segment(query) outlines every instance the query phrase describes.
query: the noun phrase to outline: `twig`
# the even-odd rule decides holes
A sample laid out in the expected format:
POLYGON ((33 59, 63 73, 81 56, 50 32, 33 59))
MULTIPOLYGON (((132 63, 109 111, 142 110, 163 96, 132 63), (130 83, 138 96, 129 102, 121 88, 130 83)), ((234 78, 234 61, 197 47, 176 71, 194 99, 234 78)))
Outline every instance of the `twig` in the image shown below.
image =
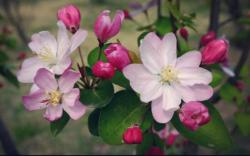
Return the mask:
POLYGON ((161 14, 161 0, 157 0, 157 16, 158 20, 162 15, 161 14))
POLYGON ((219 27, 219 22, 220 6, 220 2, 222 1, 218 0, 212 0, 211 3, 210 14, 210 18, 209 31, 213 31, 217 34, 219 27))

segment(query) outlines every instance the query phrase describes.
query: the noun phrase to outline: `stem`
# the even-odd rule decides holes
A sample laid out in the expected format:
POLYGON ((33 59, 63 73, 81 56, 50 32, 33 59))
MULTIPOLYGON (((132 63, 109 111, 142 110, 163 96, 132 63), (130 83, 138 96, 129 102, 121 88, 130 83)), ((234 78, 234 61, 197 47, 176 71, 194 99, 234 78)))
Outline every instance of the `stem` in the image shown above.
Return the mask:
POLYGON ((99 48, 98 61, 101 59, 102 49, 104 45, 103 43, 99 41, 99 48))
POLYGON ((83 79, 83 81, 88 87, 89 83, 89 80, 87 76, 85 63, 84 62, 81 50, 80 46, 78 49, 78 51, 82 65, 83 66, 79 66, 79 65, 78 63, 78 67, 83 79))
POLYGON ((210 20, 209 31, 213 31, 217 34, 219 26, 219 22, 220 6, 220 2, 222 1, 218 0, 213 0, 211 1, 210 16, 210 20))
POLYGON ((161 14, 161 7, 162 9, 161 4, 161 0, 157 0, 157 16, 158 20, 162 15, 161 14))

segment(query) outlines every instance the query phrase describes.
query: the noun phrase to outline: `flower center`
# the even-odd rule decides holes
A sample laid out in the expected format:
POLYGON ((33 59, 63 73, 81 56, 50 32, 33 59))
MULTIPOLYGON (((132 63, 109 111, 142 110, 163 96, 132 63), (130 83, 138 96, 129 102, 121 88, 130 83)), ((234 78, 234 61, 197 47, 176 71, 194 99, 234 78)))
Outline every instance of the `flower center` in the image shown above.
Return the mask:
POLYGON ((166 67, 162 70, 160 74, 162 84, 163 83, 168 83, 172 82, 177 81, 177 73, 172 66, 168 66, 166 67))
POLYGON ((42 53, 38 54, 38 57, 44 62, 46 62, 50 64, 55 64, 56 60, 56 58, 49 48, 44 47, 44 49, 42 53))
POLYGON ((54 105, 52 106, 56 106, 60 103, 62 95, 59 91, 53 91, 49 93, 48 92, 49 98, 49 104, 54 105))

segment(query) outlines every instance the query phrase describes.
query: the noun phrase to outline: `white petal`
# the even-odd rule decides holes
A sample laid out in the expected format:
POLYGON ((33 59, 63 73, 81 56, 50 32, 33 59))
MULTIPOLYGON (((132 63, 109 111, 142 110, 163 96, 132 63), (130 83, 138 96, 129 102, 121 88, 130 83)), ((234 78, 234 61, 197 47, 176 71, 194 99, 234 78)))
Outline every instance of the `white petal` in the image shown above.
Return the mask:
POLYGON ((63 103, 64 104, 68 106, 74 106, 74 105, 76 102, 76 100, 79 100, 79 96, 80 92, 78 88, 75 88, 73 89, 69 92, 64 94, 62 99, 63 103))
POLYGON ((71 41, 70 53, 71 52, 72 52, 82 44, 86 38, 88 34, 89 33, 85 30, 80 29, 72 36, 71 41))
POLYGON ((70 106, 63 104, 63 108, 73 120, 77 120, 82 116, 85 114, 86 110, 87 107, 80 102, 81 101, 76 101, 76 103, 72 106, 70 106))
POLYGON ((32 83, 34 81, 34 77, 35 77, 37 71, 41 68, 47 68, 47 65, 43 62, 37 57, 32 57, 30 58, 29 58, 25 60, 24 61, 22 65, 20 70, 17 73, 17 77, 18 81, 22 82, 23 83, 32 83))
POLYGON ((58 106, 53 106, 49 105, 46 110, 46 111, 43 116, 49 121, 51 122, 56 120, 62 117, 63 113, 63 109, 61 104, 56 105, 58 106))
POLYGON ((178 69, 178 79, 182 85, 186 86, 191 86, 195 84, 209 84, 212 80, 212 73, 207 70, 203 68, 188 67, 184 68, 178 69))
POLYGON ((175 110, 178 109, 181 102, 181 97, 179 93, 178 93, 176 89, 171 86, 165 86, 163 93, 163 97, 162 95, 163 100, 163 104, 162 106, 165 111, 175 110))
POLYGON ((58 74, 56 75, 60 75, 71 66, 72 62, 70 57, 64 57, 63 59, 58 61, 56 65, 52 66, 51 71, 52 69, 53 73, 58 74))
POLYGON ((160 49, 159 48, 162 58, 163 56, 162 60, 163 58, 165 65, 170 65, 175 66, 176 61, 177 57, 176 51, 177 45, 176 37, 175 37, 174 33, 169 33, 167 34, 163 37, 160 49))
POLYGON ((185 53, 185 54, 178 58, 176 64, 176 68, 194 67, 199 67, 199 66, 201 62, 201 53, 197 51, 192 51, 185 53))

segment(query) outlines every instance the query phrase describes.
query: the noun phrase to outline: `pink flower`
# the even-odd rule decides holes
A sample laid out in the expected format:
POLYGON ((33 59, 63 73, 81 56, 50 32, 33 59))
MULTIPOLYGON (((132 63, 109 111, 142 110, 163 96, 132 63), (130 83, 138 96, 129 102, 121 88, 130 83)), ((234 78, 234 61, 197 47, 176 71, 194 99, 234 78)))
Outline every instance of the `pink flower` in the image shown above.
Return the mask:
POLYGON ((209 32, 201 37, 201 38, 200 42, 202 46, 205 46, 206 45, 211 41, 215 39, 216 39, 216 33, 212 31, 209 32))
POLYGON ((150 147, 150 149, 144 154, 147 155, 154 155, 159 156, 160 155, 164 155, 164 153, 161 149, 161 148, 154 146, 156 147, 150 147))
POLYGON ((129 58, 128 50, 120 44, 119 43, 115 43, 110 45, 109 44, 108 48, 106 48, 104 52, 106 56, 106 57, 111 64, 119 70, 122 71, 124 67, 125 67, 129 64, 131 63, 130 56, 129 58))
POLYGON ((111 79, 114 75, 115 74, 115 70, 113 66, 111 65, 113 64, 102 62, 103 61, 99 61, 92 67, 92 71, 95 76, 98 77, 105 79, 111 79))
POLYGON ((202 64, 209 64, 220 63, 227 59, 228 51, 228 45, 227 41, 226 41, 222 39, 217 39, 210 42, 201 50, 202 54, 202 64))
POLYGON ((142 130, 138 127, 140 126, 136 126, 136 125, 132 127, 129 127, 123 134, 123 141, 127 144, 139 144, 143 141, 142 130))
POLYGON ((79 29, 81 21, 81 15, 79 10, 76 6, 72 5, 68 5, 64 7, 59 10, 58 9, 57 16, 58 20, 60 20, 64 23, 68 30, 72 33, 74 33, 79 29))
POLYGON ((179 32, 182 37, 186 40, 188 39, 189 34, 186 28, 184 28, 184 27, 180 29, 179 32))
POLYGON ((76 120, 80 118, 86 112, 86 108, 79 100, 79 96, 80 92, 78 88, 73 88, 75 83, 77 82, 80 77, 80 74, 76 72, 70 70, 66 70, 58 80, 56 79, 54 74, 44 68, 39 69, 35 77, 34 82, 38 88, 33 92, 28 95, 23 97, 24 106, 28 111, 32 111, 42 109, 46 109, 44 116, 48 121, 54 121, 62 117, 63 109, 72 119, 76 120))
POLYGON ((210 120, 210 116, 207 107, 202 104, 203 103, 197 102, 192 102, 194 101, 186 103, 182 106, 182 107, 179 114, 180 121, 189 129, 193 131, 197 130, 200 126, 207 124, 210 120))
POLYGON ((175 111, 178 109, 182 99, 184 102, 195 101, 201 101, 209 99, 213 93, 213 89, 208 85, 212 79, 211 73, 207 70, 200 67, 199 66, 201 62, 201 53, 197 51, 188 52, 178 58, 176 52, 176 36, 172 33, 168 33, 161 39, 153 32, 146 35, 140 46, 140 55, 143 64, 131 64, 125 67, 123 70, 124 75, 130 82, 132 89, 139 93, 141 101, 147 103, 152 101, 151 106, 152 113, 155 120, 160 123, 166 123, 170 121, 175 111))
POLYGON ((110 11, 108 10, 104 10, 97 18, 95 22, 94 29, 94 31, 100 43, 104 43, 108 40, 116 35, 117 35, 120 30, 122 22, 124 18, 124 14, 123 11, 119 10, 117 11, 115 16, 112 22, 109 15, 110 11))
POLYGON ((70 54, 84 41, 87 36, 87 31, 79 29, 70 39, 67 33, 67 30, 64 24, 60 20, 57 24, 59 28, 57 36, 57 41, 55 38, 50 32, 46 31, 42 31, 33 35, 32 36, 32 40, 29 44, 30 48, 36 56, 25 59, 22 65, 20 71, 18 71, 17 76, 18 80, 23 83, 32 83, 37 72, 41 68, 45 68, 49 70, 54 74, 61 75, 65 70, 71 66, 71 61, 70 54))

